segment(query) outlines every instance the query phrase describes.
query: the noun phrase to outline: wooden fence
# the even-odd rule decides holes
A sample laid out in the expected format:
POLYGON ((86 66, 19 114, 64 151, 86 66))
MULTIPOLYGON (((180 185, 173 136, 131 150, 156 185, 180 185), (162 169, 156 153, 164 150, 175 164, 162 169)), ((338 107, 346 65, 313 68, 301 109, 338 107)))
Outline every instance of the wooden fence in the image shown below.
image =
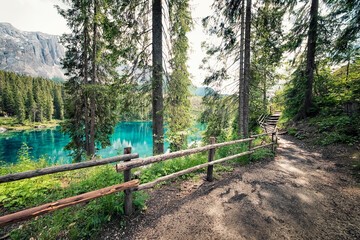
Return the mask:
POLYGON ((116 168, 117 172, 124 172, 124 183, 104 188, 72 197, 60 200, 0 217, 0 227, 21 221, 29 219, 67 207, 121 191, 124 191, 124 213, 129 216, 132 212, 132 192, 151 188, 161 182, 169 180, 194 171, 207 167, 207 181, 213 181, 213 165, 243 156, 252 154, 257 149, 272 146, 273 151, 277 141, 277 127, 274 132, 255 135, 250 134, 249 138, 215 144, 215 138, 210 137, 210 144, 206 146, 148 157, 140 158, 138 154, 131 154, 131 148, 124 148, 124 155, 115 157, 89 161, 80 163, 69 164, 58 166, 0 176, 0 183, 4 183, 14 181, 55 173, 90 167, 102 165, 122 161, 122 163, 116 164, 116 168), (142 166, 175 158, 202 152, 208 151, 208 162, 165 176, 159 178, 152 182, 139 185, 139 180, 131 180, 131 169, 142 166), (215 149, 226 146, 237 144, 245 142, 248 142, 249 147, 248 151, 223 158, 215 160, 215 149), (271 135, 271 143, 253 147, 253 141, 259 136, 271 135))

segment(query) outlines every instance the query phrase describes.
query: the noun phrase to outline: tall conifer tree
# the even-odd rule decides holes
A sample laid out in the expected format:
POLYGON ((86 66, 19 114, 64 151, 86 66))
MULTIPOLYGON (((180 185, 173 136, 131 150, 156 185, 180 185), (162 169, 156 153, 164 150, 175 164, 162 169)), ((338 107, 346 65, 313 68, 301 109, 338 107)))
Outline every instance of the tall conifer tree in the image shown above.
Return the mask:
POLYGON ((166 108, 168 128, 168 132, 166 133, 170 142, 170 148, 173 152, 179 150, 187 144, 188 129, 190 126, 190 103, 189 99, 190 94, 189 87, 191 83, 186 63, 188 59, 188 50, 189 46, 188 39, 186 35, 191 29, 192 23, 189 2, 188 0, 171 0, 169 8, 170 23, 171 49, 172 57, 170 61, 170 66, 172 70, 167 86, 166 108))
POLYGON ((152 7, 152 56, 153 60, 152 73, 152 107, 153 115, 152 120, 153 136, 153 155, 164 153, 164 145, 163 112, 163 76, 162 37, 163 30, 162 17, 162 0, 153 0, 152 7))

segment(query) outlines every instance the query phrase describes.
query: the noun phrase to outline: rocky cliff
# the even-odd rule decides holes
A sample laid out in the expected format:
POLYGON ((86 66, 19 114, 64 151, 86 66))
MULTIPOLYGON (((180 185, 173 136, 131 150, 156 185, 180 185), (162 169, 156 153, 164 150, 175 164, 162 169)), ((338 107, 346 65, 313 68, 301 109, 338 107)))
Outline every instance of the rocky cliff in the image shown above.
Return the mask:
POLYGON ((8 23, 0 23, 0 69, 17 73, 25 74, 33 76, 41 76, 47 78, 64 78, 64 72, 61 67, 60 61, 65 55, 63 46, 59 42, 59 36, 51 35, 38 32, 30 32, 20 31, 8 23))

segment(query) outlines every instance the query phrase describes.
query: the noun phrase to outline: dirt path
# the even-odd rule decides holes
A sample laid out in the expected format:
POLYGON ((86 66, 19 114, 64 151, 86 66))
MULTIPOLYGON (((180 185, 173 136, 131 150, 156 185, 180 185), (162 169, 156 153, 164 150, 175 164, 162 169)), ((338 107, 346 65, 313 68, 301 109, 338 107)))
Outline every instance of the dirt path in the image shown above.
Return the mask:
POLYGON ((210 183, 200 181, 197 185, 188 187, 189 191, 177 191, 185 186, 178 182, 150 193, 147 212, 133 217, 126 228, 120 229, 112 227, 105 229, 101 239, 230 239, 360 239, 360 190, 348 171, 342 159, 332 159, 335 155, 324 152, 312 152, 301 142, 289 136, 282 136, 279 141, 279 146, 274 161, 258 163, 247 167, 240 167, 220 180, 210 183))

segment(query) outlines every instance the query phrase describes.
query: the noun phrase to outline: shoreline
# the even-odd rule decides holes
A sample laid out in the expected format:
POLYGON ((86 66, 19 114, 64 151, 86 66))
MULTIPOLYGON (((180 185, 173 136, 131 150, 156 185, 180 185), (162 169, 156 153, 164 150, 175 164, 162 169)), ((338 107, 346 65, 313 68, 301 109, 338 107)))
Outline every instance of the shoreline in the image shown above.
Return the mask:
POLYGON ((62 120, 54 120, 47 122, 42 122, 44 123, 38 122, 21 124, 17 123, 15 119, 11 118, 6 118, 2 117, 0 123, 0 134, 6 132, 16 131, 35 130, 41 130, 45 129, 54 128, 60 125, 60 123, 64 121, 62 120))

